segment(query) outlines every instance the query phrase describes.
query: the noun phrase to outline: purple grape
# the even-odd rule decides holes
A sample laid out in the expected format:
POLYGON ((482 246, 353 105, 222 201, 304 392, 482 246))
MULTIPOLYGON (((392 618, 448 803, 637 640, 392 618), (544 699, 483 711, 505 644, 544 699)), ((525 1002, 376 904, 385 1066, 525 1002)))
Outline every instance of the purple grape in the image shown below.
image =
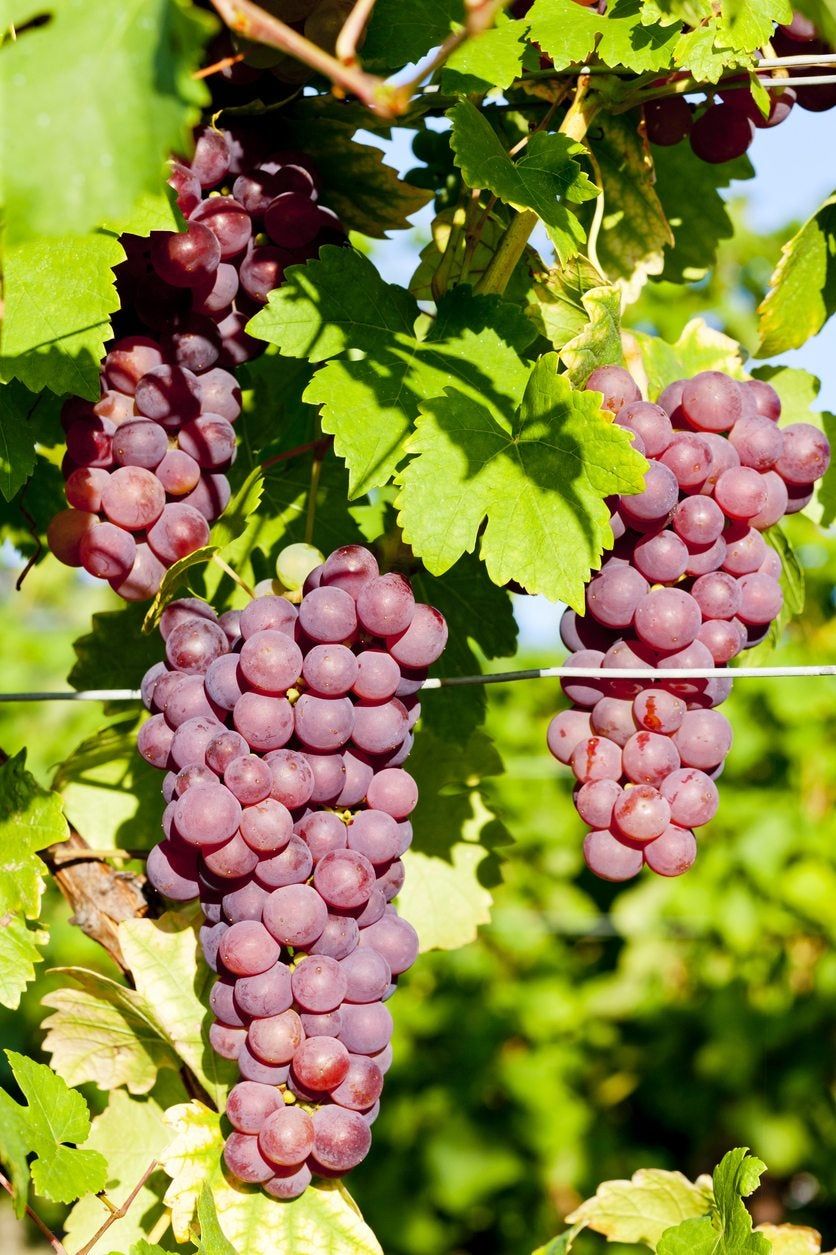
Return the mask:
POLYGON ((695 838, 690 830, 671 824, 662 835, 644 848, 643 857, 648 866, 657 874, 669 877, 681 875, 692 866, 696 858, 697 848, 695 838))
POLYGON ((290 969, 283 963, 276 962, 263 973, 238 978, 235 983, 234 992, 236 1007, 246 1016, 261 1019, 280 1015, 292 1006, 293 1000, 290 969))
POLYGON ((267 1115, 259 1130, 258 1139, 260 1152, 271 1162, 280 1166, 295 1167, 303 1163, 314 1147, 314 1125, 310 1115, 298 1107, 281 1104, 267 1115))
POLYGON ((304 884, 295 884, 278 888, 270 895, 263 912, 263 922, 274 938, 282 945, 297 947, 308 947, 320 937, 327 921, 328 913, 326 905, 315 888, 304 884))
POLYGON ((594 874, 603 879, 614 882, 621 882, 632 878, 641 870, 643 863, 643 855, 641 849, 629 846, 619 841, 607 830, 593 830, 587 834, 583 844, 583 855, 587 866, 594 874))

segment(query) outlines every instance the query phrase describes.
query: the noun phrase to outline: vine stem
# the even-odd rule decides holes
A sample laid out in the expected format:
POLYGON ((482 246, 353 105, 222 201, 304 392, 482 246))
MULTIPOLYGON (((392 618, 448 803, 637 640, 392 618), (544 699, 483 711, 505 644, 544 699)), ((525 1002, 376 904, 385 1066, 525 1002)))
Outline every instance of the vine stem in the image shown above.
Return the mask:
POLYGON ((226 574, 253 600, 256 596, 255 592, 221 556, 216 552, 212 554, 212 561, 226 574))
MULTIPOLYGON (((58 1237, 53 1233, 42 1219, 27 1203, 25 1207, 25 1212, 48 1242, 57 1255, 68 1255, 65 1247, 58 1237)), ((10 1181, 0 1172, 0 1185, 14 1200, 16 1192, 10 1181)))
POLYGON ((318 493, 323 462, 324 453, 315 452, 312 462, 308 496, 304 540, 306 544, 312 545, 316 513, 318 493))
POLYGON ((399 112, 404 112, 415 93, 422 83, 447 61, 452 54, 468 39, 485 31, 492 25, 496 17, 506 6, 509 0, 465 0, 466 16, 465 24, 457 31, 451 34, 440 46, 430 61, 418 68, 415 74, 397 89, 396 98, 400 105, 399 112))
MULTIPOLYGON (((526 209, 515 214, 506 230, 492 259, 476 287, 476 291, 481 294, 500 294, 504 292, 518 263, 523 255, 529 239, 538 221, 538 216, 534 211, 526 209)), ((590 83, 589 77, 583 74, 579 79, 574 98, 560 126, 560 133, 580 142, 584 137, 596 111, 595 106, 587 107, 586 98, 590 83)))
POLYGON ((602 277, 607 278, 601 264, 596 250, 605 211, 605 195, 602 174, 600 164, 593 150, 589 146, 587 153, 597 184, 600 189, 600 194, 597 198, 588 236, 587 255, 592 264, 602 277))
POLYGON ((122 1204, 110 1212, 104 1222, 88 1242, 78 1251, 75 1255, 89 1255, 105 1232, 117 1221, 123 1218, 150 1177, 159 1166, 156 1160, 152 1160, 140 1179, 122 1204))
POLYGON ((321 447, 325 452, 333 440, 333 436, 324 436, 270 457, 260 464, 262 470, 268 469, 272 466, 321 447))
POLYGON ((357 47, 372 14, 376 0, 357 0, 353 8, 346 19, 338 35, 335 48, 336 57, 345 66, 358 65, 357 47))

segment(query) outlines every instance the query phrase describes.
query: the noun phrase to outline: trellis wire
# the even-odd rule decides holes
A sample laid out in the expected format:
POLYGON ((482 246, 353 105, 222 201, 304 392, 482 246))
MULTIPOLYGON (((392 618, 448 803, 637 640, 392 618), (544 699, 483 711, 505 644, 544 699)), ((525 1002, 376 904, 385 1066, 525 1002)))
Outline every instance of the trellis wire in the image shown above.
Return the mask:
MULTIPOLYGON (((420 687, 424 692, 441 688, 505 683, 536 679, 632 679, 644 681, 669 680, 775 678, 807 678, 836 675, 836 665, 816 665, 768 667, 712 668, 613 668, 560 666, 474 675, 427 678, 420 687)), ((74 691, 0 693, 0 703, 55 701, 141 701, 140 689, 90 689, 74 691)))

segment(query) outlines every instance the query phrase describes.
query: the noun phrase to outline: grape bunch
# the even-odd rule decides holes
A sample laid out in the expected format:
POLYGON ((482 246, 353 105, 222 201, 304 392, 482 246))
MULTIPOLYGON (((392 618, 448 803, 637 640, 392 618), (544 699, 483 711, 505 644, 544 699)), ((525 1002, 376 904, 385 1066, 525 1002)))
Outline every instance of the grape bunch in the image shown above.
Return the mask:
POLYGON ((446 645, 447 625, 438 610, 415 601, 408 581, 398 573, 381 574, 371 552, 350 545, 334 552, 308 575, 299 607, 283 596, 259 595, 243 610, 217 615, 208 604, 191 599, 170 603, 160 619, 166 659, 151 668, 142 682, 143 700, 152 713, 138 733, 138 752, 165 774, 164 840, 148 855, 147 877, 162 895, 176 902, 199 898, 205 921, 199 936, 208 963, 218 975, 211 993, 211 1044, 221 1056, 237 1061, 241 1079, 230 1092, 226 1112, 232 1129, 223 1151, 228 1169, 238 1181, 263 1184, 269 1194, 286 1200, 302 1193, 313 1176, 340 1176, 365 1158, 391 1052, 392 1017, 385 1003, 418 953, 417 935, 391 904, 404 882, 402 855, 410 845, 417 786, 403 766, 411 747, 421 684, 446 645))
POLYGON ((185 232, 155 232, 148 238, 125 237, 127 259, 117 270, 122 335, 110 348, 101 370, 101 398, 95 403, 71 397, 61 411, 68 449, 63 463, 68 509, 57 513, 48 530, 49 547, 59 560, 107 581, 126 601, 153 598, 168 567, 207 543, 210 524, 224 511, 231 493, 226 473, 237 453, 233 425, 241 410, 241 393, 232 370, 266 348, 246 333, 245 324, 282 282, 285 268, 314 256, 323 242, 345 243, 345 235, 336 216, 318 202, 318 177, 312 163, 301 152, 267 152, 257 131, 234 133, 206 128, 199 136, 190 166, 173 162, 170 180, 187 223, 185 232))
MULTIPOLYGON (((749 149, 758 130, 771 128, 785 121, 795 105, 809 111, 820 112, 836 107, 836 85, 806 85, 768 88, 770 107, 766 116, 762 113, 746 81, 740 80, 720 87, 717 92, 718 100, 712 98, 696 110, 684 95, 674 95, 644 104, 644 117, 647 136, 651 143, 662 146, 675 145, 687 137, 696 156, 706 163, 718 164, 740 157, 749 149)), ((818 35, 815 26, 805 15, 794 13, 791 23, 777 27, 772 42, 775 55, 783 57, 804 53, 825 54, 833 51, 818 35)), ((812 67, 801 70, 805 77, 828 75, 833 67, 812 67)), ((766 60, 760 64, 768 69, 770 63, 766 60)))
POLYGON ((616 544, 587 588, 584 615, 565 610, 560 633, 571 654, 566 666, 601 670, 601 677, 564 679, 561 686, 573 707, 554 716, 548 731, 548 749, 576 775, 575 807, 590 831, 583 842, 586 865, 604 880, 621 881, 635 876, 645 864, 661 876, 677 876, 692 866, 698 849, 693 831, 710 821, 719 806, 716 782, 732 743, 732 729, 717 707, 730 692, 731 679, 606 680, 608 668, 720 668, 765 637, 782 607, 781 562, 761 532, 809 503, 815 484, 829 466, 830 449, 824 434, 806 422, 779 427, 780 399, 770 384, 755 379, 741 383, 719 372, 707 371, 667 386, 654 405, 644 400, 632 376, 619 366, 593 370, 585 387, 603 395, 603 404, 650 462, 642 492, 614 499, 611 523, 616 544))

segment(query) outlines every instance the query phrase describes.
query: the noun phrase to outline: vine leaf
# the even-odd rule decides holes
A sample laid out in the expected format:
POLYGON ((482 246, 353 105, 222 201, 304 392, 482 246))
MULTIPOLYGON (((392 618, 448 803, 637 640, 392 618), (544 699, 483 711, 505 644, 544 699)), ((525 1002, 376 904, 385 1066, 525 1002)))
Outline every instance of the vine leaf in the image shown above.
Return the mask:
POLYGON ((747 662, 754 666, 761 665, 780 643, 788 624, 804 610, 806 590, 804 570, 792 545, 780 524, 776 524, 764 531, 764 538, 777 552, 781 561, 780 582, 783 594, 783 603, 779 614, 770 624, 766 638, 747 654, 747 662))
MULTIPOLYGON (((4 46, 0 72, 7 115, 16 121, 7 131, 3 176, 8 244, 43 236, 64 236, 104 225, 115 231, 124 229, 143 196, 158 194, 161 171, 170 152, 188 152, 191 131, 209 97, 205 85, 190 76, 200 63, 203 45, 216 23, 196 9, 171 0, 110 0, 91 6, 83 0, 58 0, 50 6, 50 21, 27 28, 18 39, 4 46)), ((6 20, 21 27, 33 12, 18 0, 6 20)))
POLYGON ((15 1010, 20 1004, 20 997, 26 987, 35 977, 35 964, 44 961, 38 947, 46 946, 50 933, 40 928, 30 929, 20 916, 7 913, 0 917, 0 1004, 15 1010))
POLYGON ((733 237, 734 227, 721 191, 727 189, 732 180, 739 181, 752 178, 755 172, 747 156, 716 165, 694 160, 690 145, 684 142, 671 147, 654 147, 653 152, 656 192, 673 235, 665 250, 664 267, 659 277, 674 283, 692 282, 701 279, 715 262, 719 242, 733 237))
POLYGON ((322 406, 322 429, 335 436, 335 452, 345 460, 349 473, 349 493, 352 499, 388 482, 404 456, 406 440, 423 400, 440 392, 450 382, 497 408, 521 396, 527 373, 519 355, 534 337, 534 328, 519 309, 495 296, 474 296, 468 287, 457 288, 441 301, 434 322, 421 317, 417 302, 402 288, 384 283, 370 261, 358 253, 327 246, 321 250, 320 260, 288 270, 288 280, 249 325, 249 330, 276 345, 283 354, 320 361, 351 351, 351 358, 330 362, 315 374, 303 399, 322 406))
POLYGON ((746 52, 758 48, 771 39, 775 23, 784 24, 791 21, 793 11, 789 0, 723 0, 722 7, 723 24, 720 42, 737 51, 746 52))
POLYGON ((36 459, 34 434, 29 425, 28 416, 36 402, 36 398, 17 383, 0 388, 0 492, 6 501, 11 501, 33 471, 36 459))
POLYGON ((198 1255, 238 1255, 234 1247, 225 1236, 220 1226, 213 1196, 208 1184, 204 1183, 197 1204, 197 1216, 200 1227, 200 1234, 197 1245, 198 1255))
POLYGON ((564 262, 577 253, 585 240, 585 233, 575 213, 568 209, 565 204, 580 205, 596 197, 598 192, 575 158, 584 154, 584 147, 565 135, 540 132, 532 134, 521 156, 515 161, 506 152, 499 137, 486 118, 470 101, 462 100, 447 113, 452 125, 451 143, 455 161, 469 187, 488 189, 502 201, 518 209, 532 209, 545 224, 560 260, 564 262))
POLYGON ((379 0, 370 22, 363 50, 363 62, 376 69, 397 69, 409 62, 420 60, 430 49, 441 43, 451 32, 455 23, 461 23, 465 16, 464 0, 379 0))
POLYGON ((76 661, 68 676, 69 685, 78 690, 92 688, 137 688, 144 672, 160 658, 160 641, 142 633, 141 626, 146 611, 144 605, 133 603, 118 610, 95 613, 92 617, 91 630, 75 640, 73 645, 76 661))
POLYGON ((46 869, 36 851, 68 838, 68 827, 62 811, 61 800, 55 793, 43 789, 26 769, 26 751, 23 750, 0 766, 0 915, 10 912, 19 913, 30 919, 38 919, 46 869))
POLYGON ((590 290, 606 285, 603 276, 588 258, 579 255, 564 266, 556 266, 546 269, 540 268, 533 271, 529 303, 525 311, 541 334, 559 351, 571 340, 582 332, 589 322, 589 314, 583 299, 590 290))
MULTIPOLYGON (((455 745, 441 740, 423 726, 410 759, 410 770, 419 785, 419 804, 412 816, 415 837, 413 845, 404 857, 407 879, 398 899, 399 911, 417 930, 422 950, 459 948, 475 940, 478 926, 489 922, 493 887, 500 883, 498 848, 511 843, 510 834, 492 812, 485 780, 502 772, 502 760, 486 734, 480 730, 455 745)), ((435 694, 427 694, 427 703, 435 699, 435 694)))
POLYGON ((567 379, 556 374, 557 356, 548 353, 533 366, 520 407, 512 418, 497 418, 488 408, 454 388, 425 403, 408 451, 414 455, 400 476, 399 519, 405 538, 433 574, 442 574, 464 553, 478 549, 494 582, 502 585, 513 579, 529 590, 581 608, 587 579, 613 541, 605 498, 611 494, 640 492, 647 463, 631 448, 630 439, 604 416, 594 395, 573 391, 567 379))
MULTIPOLYGON (((130 718, 105 726, 75 747, 58 769, 52 785, 62 796, 65 813, 71 825, 95 849, 127 847, 150 848, 158 838, 160 808, 159 777, 157 771, 143 760, 136 750, 136 718, 130 718)), ((132 676, 132 685, 139 683, 140 673, 132 676)))
POLYGON ((665 1231, 686 1220, 705 1216, 712 1198, 704 1182, 693 1183, 680 1173, 657 1169, 639 1169, 630 1180, 618 1180, 602 1183, 594 1196, 583 1203, 567 1219, 567 1223, 603 1234, 610 1241, 624 1243, 643 1243, 654 1249, 665 1231))
POLYGON ((620 364, 623 359, 621 336, 621 296, 618 289, 611 285, 601 285, 583 294, 581 301, 588 320, 580 332, 562 346, 559 356, 566 366, 568 376, 575 386, 581 387, 594 369, 599 365, 620 364))
POLYGON ((833 194, 783 247, 782 256, 772 277, 770 289, 759 309, 759 331, 761 342, 755 354, 758 358, 769 357, 801 346, 812 336, 818 333, 836 309, 836 194, 833 194))
POLYGON ((127 920, 119 926, 120 943, 137 991, 153 1011, 154 1018, 179 1056, 213 1100, 222 1105, 228 1088, 234 1080, 237 1071, 231 1062, 220 1058, 209 1046, 206 1006, 214 975, 200 954, 193 925, 200 919, 197 908, 188 911, 170 912, 155 920, 145 919, 127 920))
POLYGON ((719 370, 738 378, 744 376, 739 345, 729 337, 706 324, 702 319, 696 318, 687 324, 675 343, 671 344, 658 337, 635 331, 626 334, 628 357, 634 347, 647 382, 646 395, 653 400, 669 384, 679 379, 688 378, 704 370, 719 370))
POLYGON ((658 1241, 657 1255, 771 1255, 772 1247, 767 1237, 753 1232, 751 1216, 741 1200, 755 1191, 766 1165, 748 1154, 746 1148, 738 1148, 728 1153, 715 1170, 713 1176, 713 1205, 710 1215, 686 1220, 665 1232, 658 1241))
POLYGON ((508 88, 520 72, 525 46, 523 38, 527 29, 527 20, 510 20, 501 15, 496 25, 467 40, 448 60, 441 73, 441 92, 467 94, 487 91, 493 88, 508 88))
POLYGON ((43 1021, 46 1032, 43 1047, 50 1054, 53 1067, 71 1086, 93 1081, 102 1089, 109 1090, 123 1085, 133 1094, 145 1094, 155 1086, 160 1068, 178 1069, 181 1061, 157 1021, 154 1008, 142 995, 109 978, 81 968, 57 969, 61 976, 75 987, 66 987, 47 993, 41 1002, 54 1012, 43 1021))
POLYGON ((170 1108, 164 1117, 174 1136, 160 1158, 171 1181, 164 1200, 171 1211, 173 1232, 177 1241, 188 1241, 193 1219, 204 1187, 211 1189, 220 1230, 233 1248, 251 1255, 275 1255, 275 1251, 304 1251, 316 1255, 382 1255, 382 1248, 362 1218, 346 1189, 338 1182, 318 1182, 297 1199, 279 1204, 262 1191, 234 1185, 221 1170, 222 1135, 219 1115, 196 1101, 170 1108))
POLYGON ((531 37, 553 61, 556 69, 565 69, 571 65, 587 61, 594 49, 598 59, 606 65, 641 72, 661 69, 670 65, 680 36, 677 25, 644 24, 641 0, 617 0, 608 6, 605 17, 570 0, 537 0, 527 16, 531 37))
MULTIPOLYGON (((4 1092, 0 1092, 0 1146, 5 1161, 9 1157, 4 1140, 9 1132, 13 1146, 12 1159, 16 1159, 19 1176, 21 1146, 35 1157, 29 1166, 36 1193, 55 1202, 71 1203, 82 1195, 97 1192, 104 1188, 107 1177, 107 1162, 97 1150, 77 1147, 87 1139, 90 1129, 90 1115, 82 1094, 69 1088, 63 1080, 48 1068, 8 1049, 6 1054, 15 1079, 26 1100, 26 1105, 18 1104, 4 1092)), ((22 1196, 25 1203, 25 1188, 22 1196)))
MULTIPOLYGON (((180 1078, 172 1071, 164 1072, 154 1092, 142 1097, 132 1097, 123 1090, 113 1091, 104 1110, 93 1119, 87 1146, 103 1154, 108 1164, 107 1193, 112 1202, 118 1206, 122 1204, 154 1158, 158 1158, 170 1140, 171 1134, 164 1121, 164 1111, 168 1106, 185 1101, 187 1097, 180 1078)), ((120 1255, 142 1242, 144 1234, 151 1231, 164 1213, 162 1197, 167 1180, 161 1168, 145 1183, 125 1215, 110 1227, 93 1249, 93 1255, 116 1249, 120 1255)), ((72 1252, 80 1249, 99 1230, 103 1217, 100 1199, 86 1197, 76 1203, 66 1221, 65 1243, 72 1252)))
MULTIPOLYGON (((811 1228, 789 1224, 763 1224, 756 1227, 756 1232, 763 1235, 771 1245, 773 1255, 822 1255, 821 1248, 822 1239, 820 1234, 811 1228)), ((832 1250, 825 1255, 835 1255, 832 1250)))

